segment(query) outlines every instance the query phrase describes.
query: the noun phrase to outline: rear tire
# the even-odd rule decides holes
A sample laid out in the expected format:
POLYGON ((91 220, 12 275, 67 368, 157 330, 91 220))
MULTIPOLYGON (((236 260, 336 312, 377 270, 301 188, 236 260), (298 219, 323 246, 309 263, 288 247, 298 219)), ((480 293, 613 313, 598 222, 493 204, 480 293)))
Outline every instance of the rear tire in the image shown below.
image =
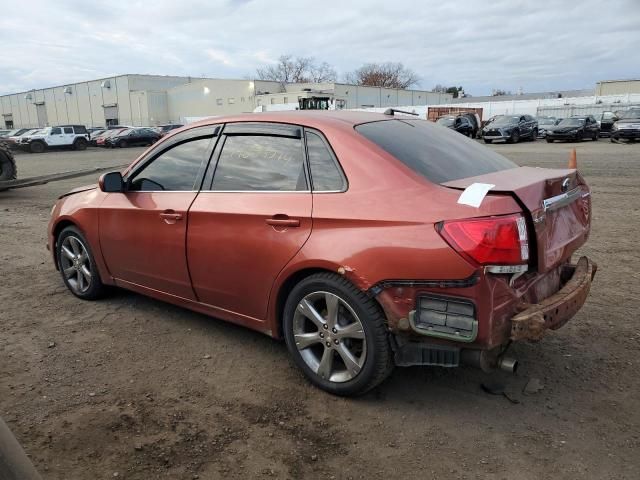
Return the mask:
POLYGON ((102 282, 89 244, 79 230, 72 225, 63 229, 57 237, 56 246, 56 256, 61 275, 66 286, 76 297, 86 300, 94 300, 103 296, 107 289, 102 282))
POLYGON ((46 144, 40 141, 33 141, 35 142, 31 142, 29 148, 32 153, 43 153, 46 149, 46 144))
POLYGON ((385 319, 377 303, 343 277, 328 272, 311 275, 299 282, 289 294, 284 308, 283 329, 287 347, 295 363, 314 385, 332 394, 344 396, 360 395, 379 385, 391 372, 394 366, 392 352, 389 342, 385 319))
POLYGON ((0 144, 0 181, 16 180, 17 176, 17 168, 14 157, 9 148, 2 144, 0 144))

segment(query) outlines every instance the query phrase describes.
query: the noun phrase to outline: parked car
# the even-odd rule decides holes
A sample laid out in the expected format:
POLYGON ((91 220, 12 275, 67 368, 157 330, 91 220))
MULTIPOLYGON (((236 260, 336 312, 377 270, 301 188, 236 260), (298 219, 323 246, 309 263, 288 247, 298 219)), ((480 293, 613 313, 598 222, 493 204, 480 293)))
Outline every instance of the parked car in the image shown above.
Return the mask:
POLYGON ((538 123, 538 131, 537 138, 545 138, 547 128, 556 125, 556 118, 551 116, 543 116, 539 117, 535 117, 538 123))
POLYGON ((183 124, 166 124, 164 125, 160 125, 156 127, 155 127, 162 137, 171 131, 180 128, 184 126, 183 124))
POLYGON ((443 126, 451 129, 455 131, 471 138, 475 138, 475 131, 474 126, 466 116, 460 115, 447 115, 437 120, 436 123, 443 126))
POLYGON ((556 140, 566 140, 581 141, 586 138, 590 138, 594 141, 598 140, 600 130, 594 116, 588 115, 586 116, 573 116, 562 120, 555 126, 548 128, 546 132, 546 140, 549 144, 556 140))
POLYGON ((134 128, 132 129, 125 129, 114 135, 110 136, 105 139, 105 146, 111 148, 117 147, 122 148, 133 146, 146 146, 151 145, 160 139, 161 135, 150 128, 134 128))
POLYGON ((41 153, 52 148, 71 148, 75 150, 85 150, 89 142, 89 135, 85 126, 79 125, 62 125, 60 126, 48 127, 37 131, 32 134, 20 137, 18 145, 21 149, 34 153, 41 153))
POLYGON ((496 140, 503 140, 509 143, 517 143, 524 138, 532 140, 536 140, 538 133, 538 124, 535 118, 529 115, 502 115, 496 117, 492 122, 484 127, 482 131, 482 136, 485 143, 491 143, 496 140))
POLYGON ((91 145, 95 147, 98 145, 98 139, 102 137, 112 130, 103 130, 101 131, 99 130, 94 131, 89 138, 89 145, 91 145))
POLYGON ((624 112, 621 117, 613 125, 611 131, 611 141, 614 142, 623 139, 633 141, 640 139, 640 107, 634 107, 624 112))
POLYGON ((7 144, 10 148, 15 149, 19 148, 19 144, 21 140, 39 131, 41 129, 37 128, 38 129, 22 129, 16 130, 11 134, 3 138, 3 142, 7 144))
POLYGON ((0 130, 0 138, 7 136, 13 132, 13 130, 10 130, 6 129, 4 130, 0 130))
MULTIPOLYGON (((600 137, 609 137, 611 134, 612 127, 615 122, 619 119, 614 112, 609 111, 605 111, 599 115, 600 137)), ((598 117, 595 119, 598 120, 598 117)))
POLYGON ((106 140, 111 137, 118 134, 123 131, 128 129, 125 127, 120 127, 122 128, 108 129, 107 131, 96 137, 95 142, 96 140, 96 146, 102 147, 106 147, 106 140))
POLYGON ((384 380, 394 366, 433 365, 452 367, 465 364, 514 370, 516 363, 504 354, 511 341, 539 339, 547 330, 562 327, 585 303, 595 268, 586 256, 573 263, 571 257, 590 235, 591 191, 578 171, 522 167, 475 142, 425 120, 364 112, 269 112, 206 120, 158 142, 123 171, 106 173, 96 185, 76 188, 55 203, 48 228, 48 248, 67 288, 80 299, 98 299, 109 285, 119 286, 284 339, 294 362, 315 385, 337 395, 363 394, 384 380), (568 225, 572 228, 547 228, 543 225, 568 225))

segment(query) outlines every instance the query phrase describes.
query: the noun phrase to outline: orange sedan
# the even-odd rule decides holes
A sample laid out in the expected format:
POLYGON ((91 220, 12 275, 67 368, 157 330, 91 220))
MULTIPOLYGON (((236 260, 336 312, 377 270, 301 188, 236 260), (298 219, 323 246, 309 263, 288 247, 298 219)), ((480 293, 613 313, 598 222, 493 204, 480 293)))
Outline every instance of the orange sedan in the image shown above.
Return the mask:
POLYGON ((486 368, 516 369, 516 361, 506 356, 506 347, 514 340, 538 340, 547 330, 559 328, 575 314, 586 300, 596 266, 585 256, 573 264, 570 257, 588 238, 590 227, 590 190, 577 170, 522 168, 478 143, 428 122, 389 111, 385 114, 357 112, 279 112, 210 119, 172 132, 146 151, 126 171, 104 174, 97 185, 79 188, 61 197, 53 208, 47 244, 67 286, 75 296, 91 301, 103 295, 109 286, 122 287, 284 339, 295 363, 315 385, 338 395, 361 394, 382 382, 394 366, 425 365, 452 367, 467 363, 486 368))

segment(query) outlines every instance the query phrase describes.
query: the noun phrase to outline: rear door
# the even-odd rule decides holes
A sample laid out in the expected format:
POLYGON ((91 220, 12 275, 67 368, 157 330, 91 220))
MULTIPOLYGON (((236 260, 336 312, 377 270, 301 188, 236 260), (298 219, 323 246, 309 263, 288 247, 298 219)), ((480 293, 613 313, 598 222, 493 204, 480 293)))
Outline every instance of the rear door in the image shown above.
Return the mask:
POLYGON ((103 256, 111 275, 118 280, 145 287, 186 299, 195 300, 187 266, 185 243, 187 228, 187 213, 200 187, 205 167, 213 148, 216 127, 204 127, 188 131, 158 146, 126 176, 127 190, 123 193, 109 193, 100 207, 100 240, 103 256))
POLYGON ((205 180, 205 185, 189 210, 189 227, 187 237, 187 255, 194 291, 201 302, 257 320, 265 320, 271 288, 278 274, 305 243, 311 232, 312 197, 307 176, 304 145, 301 127, 289 125, 260 123, 236 123, 225 126, 216 154, 217 164, 212 161, 205 180))

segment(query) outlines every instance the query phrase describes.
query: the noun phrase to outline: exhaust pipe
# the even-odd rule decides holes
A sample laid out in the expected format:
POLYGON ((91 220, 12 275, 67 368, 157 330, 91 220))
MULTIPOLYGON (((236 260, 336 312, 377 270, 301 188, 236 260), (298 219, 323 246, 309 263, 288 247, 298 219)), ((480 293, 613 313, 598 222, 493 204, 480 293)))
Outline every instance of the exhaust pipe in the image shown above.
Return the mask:
POLYGON ((511 373, 516 373, 518 367, 518 363, 517 359, 503 355, 498 357, 496 356, 495 351, 478 350, 470 349, 463 349, 460 353, 460 362, 464 364, 479 368, 485 372, 490 372, 496 368, 511 373))
POLYGON ((498 359, 498 363, 497 365, 499 369, 510 373, 515 374, 519 365, 517 359, 511 357, 503 356, 498 359))

